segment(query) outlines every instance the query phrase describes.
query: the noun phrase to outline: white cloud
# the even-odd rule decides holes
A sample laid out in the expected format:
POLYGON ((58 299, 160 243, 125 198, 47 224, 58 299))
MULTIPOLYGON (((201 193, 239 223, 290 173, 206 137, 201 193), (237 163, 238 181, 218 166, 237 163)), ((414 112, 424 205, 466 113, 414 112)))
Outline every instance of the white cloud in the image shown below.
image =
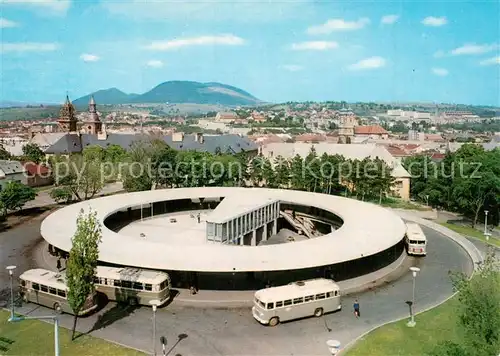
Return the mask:
POLYGON ((466 44, 451 51, 452 56, 453 55, 469 55, 482 54, 490 52, 495 50, 499 48, 499 44, 489 44, 479 45, 471 43, 472 44, 466 44))
POLYGON ((447 24, 447 20, 446 17, 438 17, 430 16, 423 19, 422 22, 425 26, 429 26, 436 27, 442 26, 447 24))
POLYGON ((437 51, 432 55, 436 58, 441 58, 445 56, 445 52, 443 50, 439 50, 437 51))
POLYGON ((13 21, 9 20, 5 18, 0 18, 0 28, 7 28, 18 27, 19 25, 19 24, 13 21))
POLYGON ((282 68, 288 71, 294 72, 302 70, 303 68, 302 66, 298 65, 288 64, 290 65, 283 65, 282 68))
POLYGON ((397 15, 386 15, 382 17, 381 22, 383 24, 394 24, 399 18, 399 16, 397 15))
POLYGON ((1 3, 11 5, 29 6, 35 9, 43 9, 47 10, 52 13, 57 14, 65 14, 69 8, 71 4, 71 0, 2 0, 1 3))
POLYGON ((59 44, 55 43, 47 43, 25 42, 18 43, 0 43, 1 52, 5 53, 6 52, 41 52, 54 51, 59 48, 59 44))
POLYGON ((494 57, 480 61, 480 65, 488 66, 486 65, 500 65, 500 56, 495 56, 497 57, 494 57))
POLYGON ((353 70, 359 70, 374 69, 384 67, 386 63, 385 59, 381 57, 375 56, 376 57, 371 57, 366 59, 360 60, 360 61, 349 66, 348 69, 353 70))
POLYGON ((438 76, 447 76, 449 73, 447 69, 443 68, 432 68, 432 73, 438 76))
POLYGON ((100 57, 96 55, 92 54, 85 53, 81 55, 80 58, 81 59, 85 62, 96 62, 100 60, 100 57))
POLYGON ((162 61, 158 60, 151 60, 147 62, 146 65, 153 68, 160 68, 164 66, 164 63, 162 61))
POLYGON ((331 19, 323 24, 315 26, 310 27, 307 29, 307 33, 312 35, 329 34, 336 31, 347 31, 358 30, 363 28, 371 22, 368 18, 361 18, 356 21, 346 21, 342 19, 331 19))
POLYGON ((326 50, 338 48, 338 44, 337 42, 329 41, 310 41, 308 42, 294 43, 291 47, 292 50, 326 50))
POLYGON ((164 41, 154 41, 149 45, 144 48, 151 50, 162 51, 178 49, 178 48, 190 46, 217 45, 226 45, 231 46, 242 45, 245 41, 241 38, 231 34, 225 34, 227 35, 211 36, 203 36, 190 38, 170 40, 164 41))
POLYGON ((228 1, 214 0, 199 0, 195 1, 175 0, 100 0, 101 7, 110 14, 119 17, 126 17, 134 21, 175 21, 183 24, 187 21, 206 22, 220 21, 227 22, 247 23, 253 26, 257 23, 268 22, 279 20, 288 20, 296 18, 305 18, 314 14, 316 7, 312 0, 301 0, 285 1, 273 0, 259 1, 237 0, 228 1), (245 14, 245 16, 235 16, 235 14, 245 14))

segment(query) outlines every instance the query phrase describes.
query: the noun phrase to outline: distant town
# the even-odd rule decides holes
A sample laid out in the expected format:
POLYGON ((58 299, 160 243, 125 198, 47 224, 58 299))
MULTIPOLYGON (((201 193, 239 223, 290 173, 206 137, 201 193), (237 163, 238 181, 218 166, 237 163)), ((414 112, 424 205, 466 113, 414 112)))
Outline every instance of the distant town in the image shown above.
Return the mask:
POLYGON ((62 133, 130 135, 141 134, 172 135, 178 136, 197 134, 208 136, 234 135, 247 137, 260 147, 270 144, 299 142, 306 143, 333 143, 372 144, 385 147, 395 157, 402 158, 424 153, 438 160, 447 152, 454 152, 465 143, 477 143, 489 150, 499 146, 500 119, 499 110, 466 106, 411 104, 397 106, 386 104, 333 102, 268 104, 256 107, 226 107, 213 105, 179 104, 138 104, 100 105, 92 98, 91 108, 75 106, 74 112, 67 114, 58 107, 50 106, 7 108, 1 109, 0 142, 5 150, 13 156, 21 156, 23 147, 28 143, 35 143, 49 152, 61 137, 62 133), (64 115, 73 115, 77 123, 71 130, 60 122, 64 115), (86 125, 89 120, 100 124, 86 125))

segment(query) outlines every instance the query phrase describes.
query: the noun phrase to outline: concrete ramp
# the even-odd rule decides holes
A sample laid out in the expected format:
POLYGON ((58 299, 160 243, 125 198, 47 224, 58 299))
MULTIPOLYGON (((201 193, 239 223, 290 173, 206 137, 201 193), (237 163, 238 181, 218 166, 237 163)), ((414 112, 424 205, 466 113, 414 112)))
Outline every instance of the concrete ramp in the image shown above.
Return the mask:
POLYGON ((297 219, 296 218, 294 219, 292 214, 288 212, 282 211, 280 211, 280 216, 281 216, 286 220, 295 228, 299 231, 302 231, 306 237, 307 236, 309 238, 313 238, 314 236, 310 228, 308 228, 305 224, 301 222, 297 219))

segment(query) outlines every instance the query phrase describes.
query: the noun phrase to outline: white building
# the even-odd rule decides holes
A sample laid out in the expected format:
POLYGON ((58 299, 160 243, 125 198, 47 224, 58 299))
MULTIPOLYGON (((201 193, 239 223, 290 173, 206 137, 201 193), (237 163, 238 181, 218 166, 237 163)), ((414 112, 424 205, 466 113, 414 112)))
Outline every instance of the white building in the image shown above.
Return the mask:
POLYGON ((23 184, 27 185, 27 177, 26 170, 21 163, 18 161, 0 160, 0 188, 3 189, 8 182, 13 181, 17 181, 23 184))

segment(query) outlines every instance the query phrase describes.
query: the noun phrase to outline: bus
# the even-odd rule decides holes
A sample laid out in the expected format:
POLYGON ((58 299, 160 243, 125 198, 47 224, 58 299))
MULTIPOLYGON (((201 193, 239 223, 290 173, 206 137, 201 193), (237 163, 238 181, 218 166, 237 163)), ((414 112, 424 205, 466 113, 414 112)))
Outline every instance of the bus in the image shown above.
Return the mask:
POLYGON ((252 309, 252 313, 254 318, 263 325, 275 326, 282 322, 312 316, 320 317, 325 313, 336 311, 341 309, 340 287, 331 279, 318 278, 309 280, 293 282, 287 285, 262 289, 256 292, 254 298, 254 305, 252 309))
POLYGON ((107 296, 108 300, 127 303, 132 306, 139 305, 143 305, 150 306, 149 302, 153 300, 159 300, 159 306, 164 304, 169 300, 171 283, 169 275, 163 272, 127 267, 119 268, 102 266, 98 266, 94 280, 95 290, 107 296))
POLYGON ((407 229, 405 237, 405 241, 406 249, 408 255, 425 256, 426 254, 426 249, 427 241, 426 237, 421 228, 418 224, 414 223, 406 223, 407 229))
MULTIPOLYGON (((64 274, 43 269, 31 269, 21 274, 20 278, 20 293, 24 302, 31 302, 51 308, 58 314, 65 313, 74 315, 74 311, 69 304, 67 298, 68 288, 65 281, 66 277, 64 274)), ((86 300, 82 309, 78 315, 87 315, 98 307, 96 293, 92 293, 86 300)))

